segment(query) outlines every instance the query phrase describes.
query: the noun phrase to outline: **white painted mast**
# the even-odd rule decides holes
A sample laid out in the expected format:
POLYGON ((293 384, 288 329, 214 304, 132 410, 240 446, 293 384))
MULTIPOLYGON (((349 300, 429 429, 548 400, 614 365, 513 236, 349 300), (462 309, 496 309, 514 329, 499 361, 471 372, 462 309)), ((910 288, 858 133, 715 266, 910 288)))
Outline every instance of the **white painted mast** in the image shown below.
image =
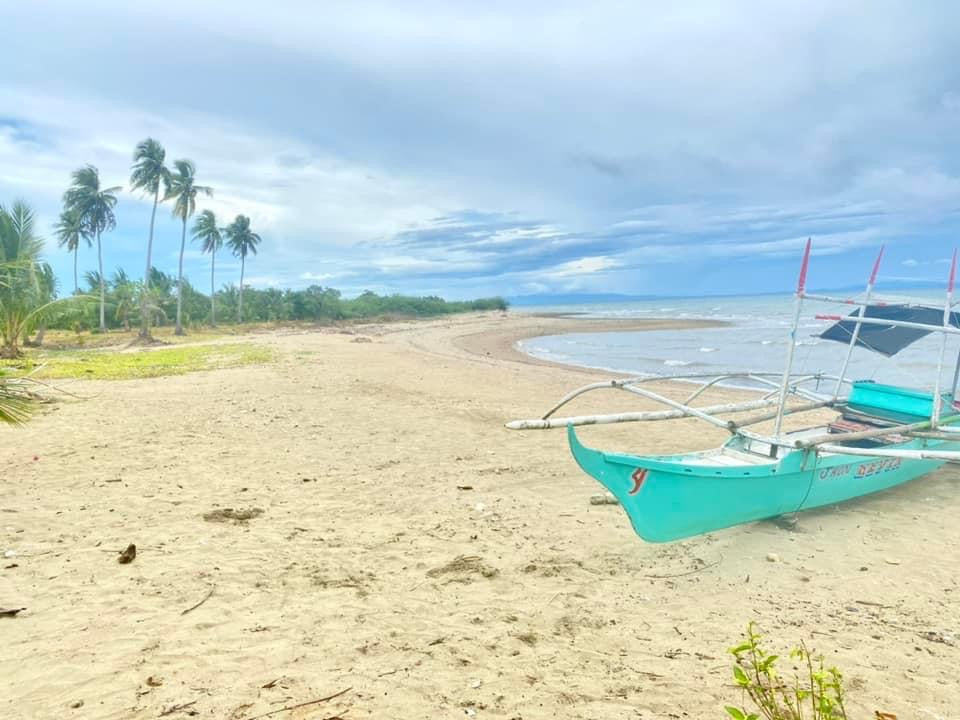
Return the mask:
POLYGON ((796 342, 796 338, 804 294, 810 254, 811 250, 811 239, 808 238, 805 249, 800 272, 796 296, 794 317, 789 340, 786 363, 780 390, 777 414, 773 433, 774 437, 779 437, 780 434, 792 368, 796 342))
MULTIPOLYGON (((838 400, 854 348, 857 343, 861 329, 862 323, 858 321, 854 328, 843 364, 839 374, 839 378, 834 393, 834 400, 838 400)), ((864 317, 871 298, 884 252, 884 248, 882 245, 874 265, 865 293, 863 302, 860 307, 859 317, 864 317)))
MULTIPOLYGON (((941 401, 940 393, 941 385, 941 378, 945 357, 948 336, 947 332, 943 332, 936 376, 931 417, 931 428, 936 429, 940 421, 941 401)), ((948 329, 951 325, 951 311, 955 279, 957 258, 957 253, 955 249, 952 258, 943 317, 943 327, 948 329)))

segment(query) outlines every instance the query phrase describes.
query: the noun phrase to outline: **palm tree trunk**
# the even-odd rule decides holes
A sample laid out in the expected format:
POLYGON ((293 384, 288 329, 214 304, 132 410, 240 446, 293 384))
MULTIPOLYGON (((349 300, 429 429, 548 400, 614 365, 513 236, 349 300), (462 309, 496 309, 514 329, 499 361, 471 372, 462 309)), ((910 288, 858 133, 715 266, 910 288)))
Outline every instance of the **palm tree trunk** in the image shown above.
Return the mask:
POLYGON ((75 245, 74 252, 75 257, 74 260, 74 268, 75 290, 75 296, 78 292, 78 274, 77 267, 78 257, 79 241, 76 247, 75 245))
POLYGON ((147 299, 148 295, 151 266, 152 245, 154 230, 155 216, 157 208, 159 196, 159 183, 155 192, 155 198, 151 216, 146 259, 146 266, 143 287, 141 297, 141 328, 139 334, 141 338, 150 338, 149 319, 149 313, 147 309, 147 299))
POLYGON ((215 285, 214 281, 215 265, 215 259, 216 247, 213 247, 211 254, 211 326, 216 326, 215 313, 215 285))
POLYGON ((177 298, 176 324, 175 335, 184 335, 181 320, 182 298, 182 269, 185 246, 186 218, 184 217, 182 227, 182 235, 179 259, 177 298))
POLYGON ((97 233, 98 259, 100 297, 99 318, 100 332, 106 332, 105 315, 105 287, 103 271, 101 238, 99 230, 97 233))
POLYGON ((241 255, 241 272, 239 292, 238 318, 238 322, 242 323, 243 315, 242 316, 243 302, 243 283, 245 264, 245 255, 241 255))

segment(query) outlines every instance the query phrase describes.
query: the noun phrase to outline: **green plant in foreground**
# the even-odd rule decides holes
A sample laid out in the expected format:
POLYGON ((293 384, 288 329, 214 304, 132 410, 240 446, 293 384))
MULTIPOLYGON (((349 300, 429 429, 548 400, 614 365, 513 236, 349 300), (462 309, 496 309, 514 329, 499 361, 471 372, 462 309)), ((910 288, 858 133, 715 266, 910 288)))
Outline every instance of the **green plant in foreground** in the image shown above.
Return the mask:
POLYGON ((797 663, 793 677, 788 679, 780 675, 777 669, 778 655, 767 652, 760 644, 762 638, 751 621, 747 628, 746 641, 729 650, 736 660, 733 669, 734 680, 759 710, 753 711, 731 706, 725 706, 726 713, 735 720, 848 720, 844 702, 843 676, 836 667, 824 668, 822 656, 813 657, 803 643, 790 651, 790 659, 797 663))

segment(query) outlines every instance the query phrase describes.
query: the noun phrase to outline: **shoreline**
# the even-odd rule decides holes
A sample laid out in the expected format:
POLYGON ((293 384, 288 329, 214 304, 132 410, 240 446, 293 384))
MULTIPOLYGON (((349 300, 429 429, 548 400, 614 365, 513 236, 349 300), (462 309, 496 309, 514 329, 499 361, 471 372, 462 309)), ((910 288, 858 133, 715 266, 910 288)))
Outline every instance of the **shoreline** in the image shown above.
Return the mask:
POLYGON ((624 374, 596 368, 541 359, 523 352, 516 347, 518 342, 544 336, 577 333, 642 332, 660 330, 691 330, 731 326, 730 322, 716 320, 671 318, 609 319, 580 318, 569 313, 510 313, 504 317, 510 321, 509 327, 492 327, 478 332, 455 336, 450 339, 452 345, 470 354, 509 362, 560 368, 573 371, 620 378, 624 374))

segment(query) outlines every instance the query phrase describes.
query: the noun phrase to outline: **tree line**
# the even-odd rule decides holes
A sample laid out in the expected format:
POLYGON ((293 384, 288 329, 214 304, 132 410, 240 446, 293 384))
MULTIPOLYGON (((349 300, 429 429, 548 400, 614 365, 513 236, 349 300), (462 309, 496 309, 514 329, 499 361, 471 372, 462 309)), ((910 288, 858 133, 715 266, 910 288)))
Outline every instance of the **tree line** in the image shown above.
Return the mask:
MULTIPOLYGON (((321 323, 391 317, 425 317, 471 311, 504 310, 509 306, 499 297, 465 301, 448 301, 436 296, 381 295, 368 291, 354 298, 344 298, 337 289, 315 285, 302 290, 245 288, 241 307, 239 287, 229 284, 209 295, 197 290, 187 279, 183 277, 180 307, 184 327, 213 324, 214 312, 218 323, 238 323, 242 317, 245 322, 275 322, 296 321, 321 323)), ((130 329, 136 326, 140 309, 135 300, 139 296, 138 281, 133 280, 119 267, 111 276, 104 279, 107 327, 130 329)), ((153 325, 166 325, 175 315, 178 307, 177 278, 153 267, 150 273, 151 303, 147 311, 153 314, 153 325)), ((79 331, 97 328, 97 308, 88 303, 64 306, 46 324, 51 328, 79 331)), ((99 290, 101 278, 95 270, 85 274, 80 292, 94 294, 99 290)))
MULTIPOLYGON (((162 203, 172 201, 172 214, 181 221, 182 227, 176 288, 175 334, 183 335, 183 258, 186 246, 187 224, 196 212, 197 197, 214 195, 211 187, 198 184, 195 164, 187 159, 174 160, 171 168, 166 166, 166 151, 157 140, 148 137, 137 145, 134 152, 130 180, 131 191, 140 192, 153 199, 146 249, 145 270, 140 284, 114 284, 114 294, 121 287, 136 290, 141 338, 149 339, 151 321, 158 316, 159 300, 151 285, 154 231, 157 208, 162 203)), ((97 167, 88 165, 72 173, 72 184, 63 197, 63 206, 56 228, 59 245, 74 253, 74 294, 79 294, 78 256, 81 245, 91 246, 96 239, 98 266, 96 275, 99 298, 99 330, 107 330, 107 282, 103 268, 102 235, 116 228, 115 207, 120 186, 102 187, 97 167)), ((249 217, 240 214, 226 227, 221 228, 213 211, 205 208, 192 226, 192 238, 201 243, 202 251, 211 255, 211 302, 215 302, 215 256, 225 243, 241 260, 240 298, 237 316, 242 320, 243 275, 247 256, 256 254, 262 237, 251 230, 249 217)), ((211 307, 211 322, 215 324, 215 307, 211 307)))
POLYGON ((337 290, 314 285, 304 290, 256 289, 244 287, 245 259, 256 254, 262 238, 251 227, 250 218, 241 214, 224 227, 210 208, 197 212, 197 198, 213 196, 213 188, 198 183, 196 167, 191 160, 180 159, 167 166, 165 149, 156 139, 146 138, 134 149, 129 184, 131 190, 152 199, 143 277, 135 279, 120 267, 108 277, 104 270, 104 236, 117 228, 116 208, 121 186, 105 186, 95 165, 86 165, 73 172, 54 231, 60 246, 73 254, 73 296, 57 299, 56 277, 42 257, 43 242, 37 231, 34 211, 19 199, 7 208, 0 205, 0 357, 18 357, 21 344, 40 344, 47 327, 83 331, 138 327, 140 339, 151 340, 151 326, 173 324, 177 335, 186 327, 203 323, 214 326, 219 322, 332 321, 400 315, 427 316, 474 310, 504 309, 508 306, 501 297, 465 302, 448 302, 438 297, 381 296, 369 291, 353 299, 344 299, 337 290), (177 275, 171 276, 152 265, 157 207, 169 201, 172 214, 182 223, 177 275), (183 262, 190 219, 190 236, 210 258, 210 293, 204 296, 183 277, 183 262), (216 255, 225 245, 241 262, 240 283, 216 289, 216 255), (96 244, 98 269, 84 274, 82 286, 78 268, 80 247, 92 248, 96 244))

